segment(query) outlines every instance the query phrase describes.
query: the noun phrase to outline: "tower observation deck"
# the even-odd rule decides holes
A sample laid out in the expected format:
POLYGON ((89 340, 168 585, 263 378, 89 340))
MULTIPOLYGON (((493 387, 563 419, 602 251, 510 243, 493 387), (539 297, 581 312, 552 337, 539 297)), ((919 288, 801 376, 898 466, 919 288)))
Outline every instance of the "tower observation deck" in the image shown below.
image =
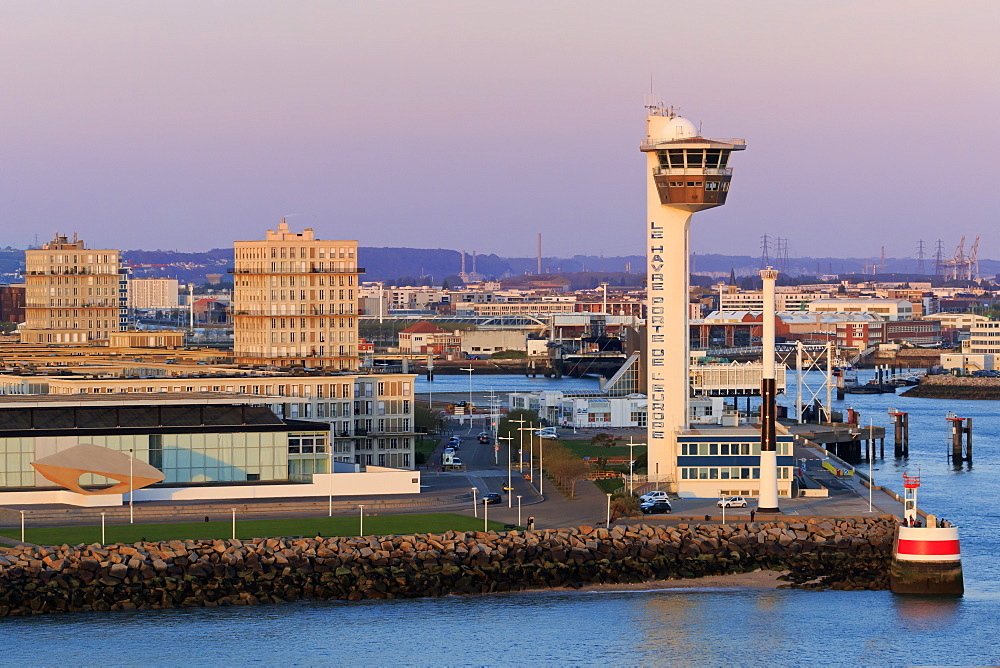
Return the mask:
POLYGON ((689 278, 689 225, 693 213, 726 204, 733 171, 729 165, 732 152, 746 149, 745 139, 705 139, 694 124, 661 104, 650 102, 647 106, 646 135, 639 148, 647 157, 647 291, 649 307, 646 341, 646 374, 649 393, 649 414, 647 439, 650 477, 662 481, 677 480, 677 438, 689 425, 689 361, 688 300, 689 278))

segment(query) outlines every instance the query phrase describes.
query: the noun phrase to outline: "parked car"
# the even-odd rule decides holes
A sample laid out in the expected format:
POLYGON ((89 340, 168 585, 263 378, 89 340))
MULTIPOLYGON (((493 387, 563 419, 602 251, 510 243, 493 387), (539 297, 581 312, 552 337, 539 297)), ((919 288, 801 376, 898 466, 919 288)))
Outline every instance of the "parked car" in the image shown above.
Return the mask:
POLYGON ((501 494, 495 492, 493 493, 487 493, 483 498, 487 504, 493 505, 494 504, 499 504, 502 502, 502 498, 501 494))
POLYGON ((644 494, 639 497, 641 502, 648 502, 664 500, 670 500, 667 492, 660 490, 656 490, 651 492, 644 494))
POLYGON ((640 509, 643 514, 664 514, 672 512, 672 507, 668 500, 658 500, 640 504, 640 509))
POLYGON ((745 508, 747 505, 747 500, 741 496, 734 496, 722 499, 717 502, 717 506, 721 508, 740 507, 745 508))

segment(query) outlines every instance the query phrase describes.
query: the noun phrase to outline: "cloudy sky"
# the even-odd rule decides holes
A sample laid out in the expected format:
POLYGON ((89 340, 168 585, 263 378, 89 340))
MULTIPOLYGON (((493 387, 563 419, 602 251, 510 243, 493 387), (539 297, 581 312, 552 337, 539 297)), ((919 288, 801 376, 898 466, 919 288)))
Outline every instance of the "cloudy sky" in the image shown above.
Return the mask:
POLYGON ((58 232, 78 232, 92 247, 206 249, 258 237, 284 215, 295 228, 314 227, 322 238, 358 239, 362 245, 448 248, 533 257, 537 232, 544 232, 545 255, 641 253, 644 214, 643 97, 650 88, 713 136, 747 138, 748 150, 734 157, 734 184, 727 207, 697 215, 692 235, 694 251, 758 255, 761 234, 786 237, 791 255, 874 255, 913 256, 919 239, 953 248, 961 234, 982 234, 980 257, 1000 257, 996 199, 1000 62, 1000 2, 924 1, 753 2, 439 1, 82 1, 0 0, 0 59, 4 71, 0 108, 0 245, 24 246, 58 232))

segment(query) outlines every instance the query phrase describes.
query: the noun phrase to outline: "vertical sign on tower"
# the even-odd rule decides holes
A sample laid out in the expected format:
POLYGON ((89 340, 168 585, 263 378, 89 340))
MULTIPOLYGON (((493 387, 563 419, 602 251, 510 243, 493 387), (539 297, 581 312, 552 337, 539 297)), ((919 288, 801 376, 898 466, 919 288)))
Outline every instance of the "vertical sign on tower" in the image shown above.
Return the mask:
POLYGON ((689 226, 692 213, 725 204, 731 177, 728 161, 732 151, 745 149, 745 141, 736 139, 714 140, 702 138, 694 124, 651 98, 647 103, 646 136, 640 148, 647 156, 647 288, 646 375, 649 400, 647 430, 649 476, 658 482, 676 481, 677 436, 688 426, 689 365, 688 298, 689 259, 689 226))

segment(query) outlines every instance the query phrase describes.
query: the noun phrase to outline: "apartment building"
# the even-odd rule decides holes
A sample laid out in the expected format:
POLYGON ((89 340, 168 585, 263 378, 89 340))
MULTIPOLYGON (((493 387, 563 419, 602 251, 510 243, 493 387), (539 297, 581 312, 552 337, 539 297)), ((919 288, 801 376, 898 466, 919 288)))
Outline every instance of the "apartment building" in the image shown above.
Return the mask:
POLYGON ((262 375, 215 368, 211 373, 170 376, 157 375, 139 376, 134 369, 96 374, 60 370, 58 375, 0 375, 0 394, 29 395, 149 395, 151 402, 158 403, 193 394, 223 394, 249 397, 254 403, 264 405, 280 418, 328 423, 333 461, 405 469, 415 469, 414 374, 340 375, 262 375))
POLYGON ((312 228, 299 233, 291 232, 284 218, 276 230, 267 230, 264 241, 236 241, 235 249, 233 312, 235 361, 239 364, 306 367, 353 371, 359 367, 357 332, 358 275, 364 271, 357 266, 357 241, 316 240, 312 228))
MULTIPOLYGON (((547 315, 561 313, 575 313, 577 304, 573 301, 547 301, 487 303, 469 304, 470 308, 466 311, 477 316, 489 316, 494 317, 508 315, 547 315)), ((460 306, 456 306, 456 312, 463 312, 460 306)))
POLYGON ((0 322, 20 323, 24 321, 25 313, 25 286, 18 284, 16 285, 0 285, 0 322))
POLYGON ((962 351, 966 353, 995 355, 1000 354, 1000 321, 978 321, 970 325, 970 338, 962 343, 962 351))
POLYGON ((432 354, 437 355, 454 355, 461 349, 461 338, 455 333, 425 321, 416 324, 401 331, 398 337, 400 353, 432 354))
POLYGON ((117 249, 87 249, 83 240, 58 235, 40 248, 26 250, 25 286, 25 325, 21 329, 21 342, 37 344, 107 342, 111 332, 124 330, 127 323, 124 290, 128 290, 117 249))
POLYGON ((913 318, 913 304, 907 300, 901 299, 859 298, 845 298, 841 299, 817 299, 809 303, 808 311, 816 313, 870 313, 875 314, 886 320, 909 320, 913 318))
POLYGON ((863 350, 875 345, 885 342, 885 322, 874 320, 869 321, 849 321, 836 323, 836 341, 838 346, 842 348, 855 348, 863 350))
MULTIPOLYGON (((720 311, 764 311, 763 291, 723 291, 720 295, 720 311)), ((806 310, 809 303, 824 295, 813 292, 787 292, 778 290, 775 294, 776 311, 791 311, 806 310)))
POLYGON ((179 284, 177 279, 161 278, 133 278, 128 285, 128 305, 134 309, 172 309, 178 307, 179 284))

